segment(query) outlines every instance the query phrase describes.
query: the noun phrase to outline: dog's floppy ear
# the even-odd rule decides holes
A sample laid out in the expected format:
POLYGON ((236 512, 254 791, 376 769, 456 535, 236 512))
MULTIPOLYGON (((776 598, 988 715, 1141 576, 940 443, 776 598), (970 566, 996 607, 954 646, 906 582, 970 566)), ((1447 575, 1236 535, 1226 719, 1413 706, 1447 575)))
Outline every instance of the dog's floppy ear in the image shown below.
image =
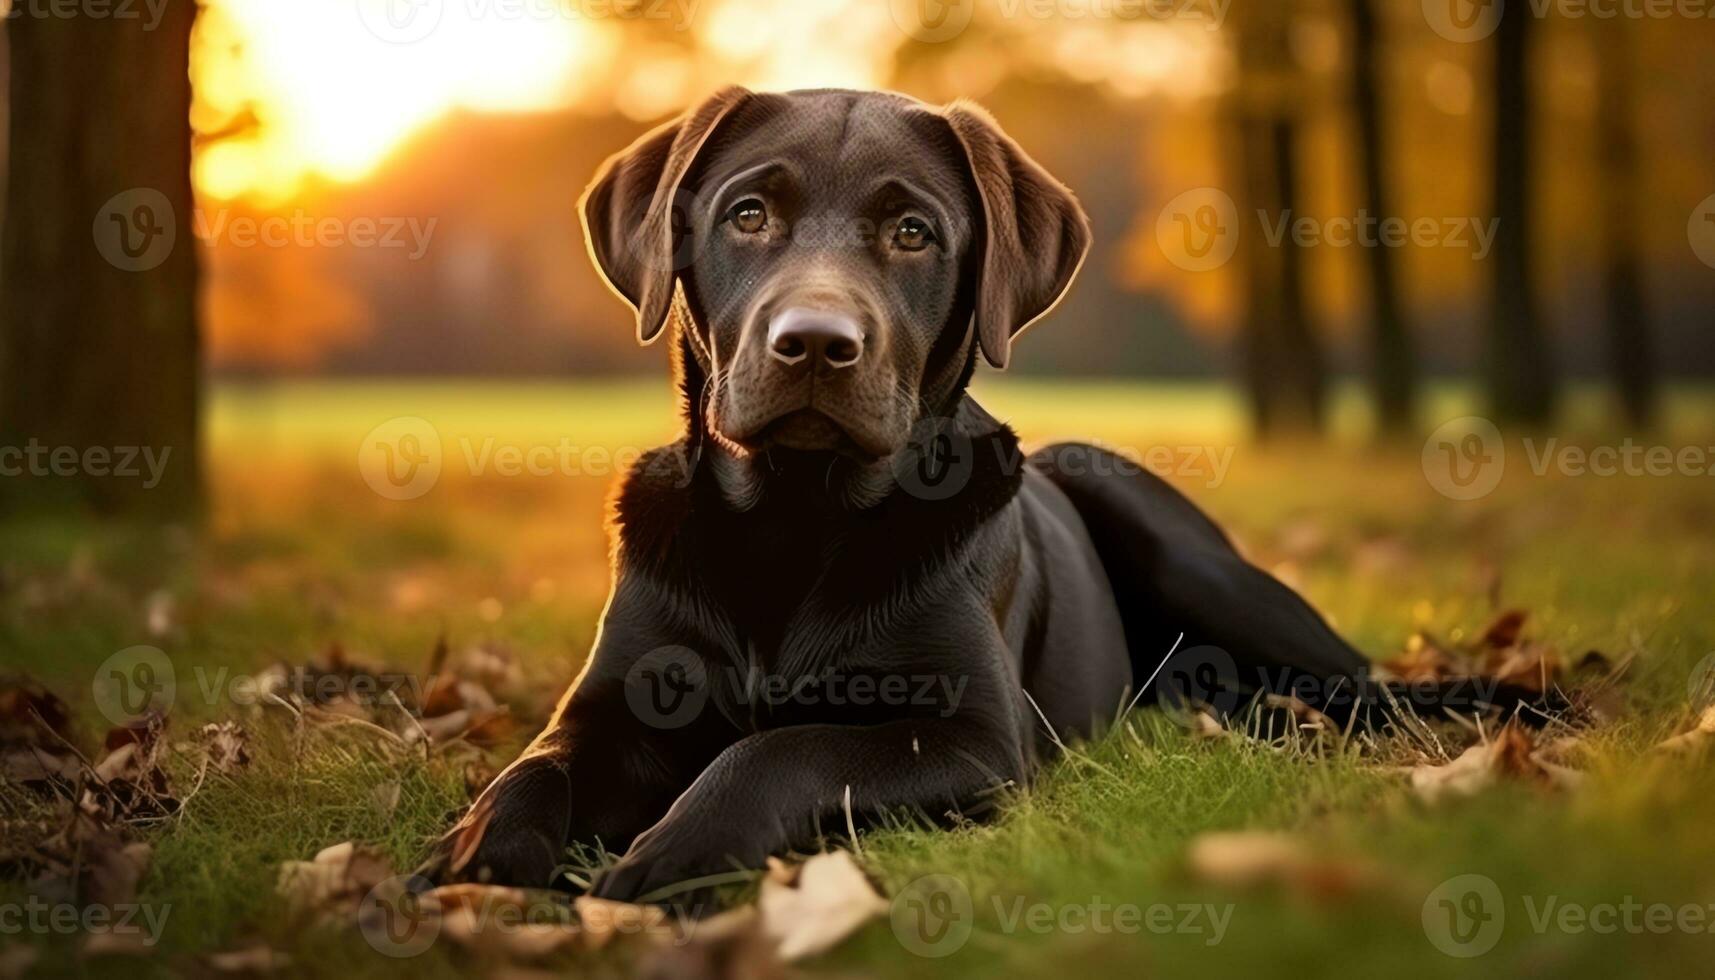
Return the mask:
POLYGON ((1090 234, 1087 217, 1070 191, 1029 158, 984 109, 972 103, 960 101, 945 108, 944 115, 962 145, 982 202, 985 246, 976 298, 977 337, 984 356, 997 369, 1007 365, 1012 337, 1046 315, 1067 291, 1089 248, 1090 234))
POLYGON ((653 130, 605 163, 579 203, 589 253, 608 285, 637 311, 637 341, 645 345, 655 340, 664 326, 672 298, 676 274, 688 264, 694 244, 688 204, 679 188, 701 149, 723 119, 752 94, 737 86, 722 89, 684 115, 653 130))

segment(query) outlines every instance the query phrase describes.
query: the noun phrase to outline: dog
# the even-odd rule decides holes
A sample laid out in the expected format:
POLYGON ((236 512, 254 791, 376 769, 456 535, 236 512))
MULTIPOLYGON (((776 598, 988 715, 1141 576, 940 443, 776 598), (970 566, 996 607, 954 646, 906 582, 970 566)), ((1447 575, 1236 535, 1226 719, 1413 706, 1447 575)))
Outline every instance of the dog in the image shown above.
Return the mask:
MULTIPOLYGON (((1334 717, 1368 716, 1378 699, 1364 659, 1294 592, 1244 560, 1210 519, 1161 479, 1098 447, 1066 443, 1025 455, 1014 433, 975 403, 966 387, 980 363, 1004 369, 1017 336, 1044 319, 1067 292, 1090 247, 1090 226, 1075 197, 969 102, 936 108, 896 94, 827 90, 764 94, 728 87, 606 162, 580 203, 588 250, 608 286, 634 310, 641 344, 668 335, 685 428, 679 441, 644 455, 618 486, 612 505, 612 587, 591 655, 543 733, 491 783, 442 841, 430 866, 436 878, 560 886, 568 846, 581 841, 622 855, 593 882, 597 897, 664 902, 885 815, 980 817, 1067 740, 1092 736, 1143 695, 1177 710, 1234 709, 1246 696, 1287 693, 1334 717)), ((1479 708, 1506 700, 1491 690, 1468 701, 1479 708)))

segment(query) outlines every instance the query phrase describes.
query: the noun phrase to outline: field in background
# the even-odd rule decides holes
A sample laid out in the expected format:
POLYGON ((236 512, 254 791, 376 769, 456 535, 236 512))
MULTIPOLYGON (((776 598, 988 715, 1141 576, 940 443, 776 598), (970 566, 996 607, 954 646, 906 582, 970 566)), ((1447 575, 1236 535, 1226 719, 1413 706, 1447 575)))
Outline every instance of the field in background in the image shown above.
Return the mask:
MULTIPOLYGON (((1055 766, 995 824, 942 835, 900 831, 864 837, 866 865, 892 889, 931 871, 959 876, 976 901, 976 934, 961 951, 942 961, 909 954, 881 921, 820 966, 878 975, 981 975, 1110 970, 1216 976, 1382 971, 1413 976, 1663 972, 1707 963, 1715 935, 1538 930, 1531 914, 1546 902, 1715 904, 1715 783, 1706 767, 1666 762, 1644 750, 1687 721, 1692 667, 1715 648, 1714 477, 1534 475, 1526 446, 1509 440, 1505 478, 1491 495, 1464 503, 1439 494, 1424 475, 1419 445, 1370 446, 1355 391, 1342 394, 1333 444, 1258 447, 1244 439, 1241 404, 1221 387, 1005 382, 983 386, 982 400, 1032 442, 1080 435, 1174 461, 1168 477, 1231 529, 1251 557, 1298 587, 1372 657, 1396 655, 1418 629, 1454 639, 1480 629, 1499 608, 1527 609, 1530 633, 1574 659, 1588 649, 1635 661, 1624 685, 1628 710, 1584 741, 1589 784, 1572 795, 1516 786, 1435 810, 1411 800, 1399 775, 1364 757, 1306 757, 1251 743, 1197 740, 1151 713, 1073 762, 1055 766), (1328 855, 1361 857, 1376 879, 1350 889, 1219 891, 1183 873, 1184 844, 1200 830, 1253 826, 1288 828, 1328 855), (1099 903, 1234 903, 1232 922, 1216 946, 1204 936, 1007 927, 1018 900, 1061 908, 1099 903), (1447 958, 1425 939, 1423 901, 1440 881, 1467 872, 1490 875, 1507 898, 1505 934, 1496 950, 1470 961, 1447 958)), ((334 644, 371 663, 418 671, 442 635, 454 651, 487 646, 516 656, 526 674, 523 729, 490 756, 503 764, 582 662, 606 593, 606 544, 600 523, 614 458, 664 440, 674 428, 666 382, 579 385, 330 383, 218 387, 209 432, 213 505, 205 538, 51 520, 0 522, 0 644, 6 666, 31 672, 71 703, 88 743, 102 733, 89 688, 97 664, 133 643, 161 646, 183 676, 313 661, 334 644), (367 432, 401 415, 428 420, 441 442, 441 478, 418 499, 390 500, 365 485, 357 460, 367 432), (493 452, 561 444, 573 446, 577 473, 500 475, 493 452)), ((207 784, 160 838, 143 897, 175 909, 151 968, 181 969, 198 954, 256 937, 277 944, 313 974, 451 973, 460 963, 439 949, 402 964, 381 960, 350 934, 308 938, 284 925, 273 886, 277 865, 347 838, 374 843, 405 866, 464 798, 460 770, 448 760, 402 761, 349 740, 306 748, 279 718, 223 700, 181 694, 172 723, 178 731, 230 716, 254 730, 258 759, 248 772, 207 784), (376 784, 403 788, 391 808, 370 806, 376 784)), ((1715 396, 1681 390, 1671 402, 1663 444, 1715 446, 1715 396)), ((1599 396, 1577 395, 1558 445, 1620 445, 1602 426, 1599 396)), ((1459 390, 1432 398, 1433 421, 1469 410, 1459 390)))

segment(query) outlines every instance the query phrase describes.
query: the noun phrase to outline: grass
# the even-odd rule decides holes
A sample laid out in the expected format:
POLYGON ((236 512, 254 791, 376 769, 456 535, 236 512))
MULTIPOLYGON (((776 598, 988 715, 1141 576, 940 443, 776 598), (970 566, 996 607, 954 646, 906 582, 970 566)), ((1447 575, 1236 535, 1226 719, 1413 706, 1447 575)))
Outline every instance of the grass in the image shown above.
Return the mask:
MULTIPOLYGON (((1620 715, 1585 737, 1586 786, 1572 794, 1509 785, 1467 801, 1426 808, 1374 757, 1290 752, 1256 742, 1195 740, 1158 714, 1143 711, 1112 735, 1048 769, 992 822, 951 832, 898 828, 862 837, 864 865, 893 892, 926 874, 954 875, 971 894, 975 929, 969 941, 944 960, 912 955, 883 920, 808 968, 829 975, 1290 975, 1329 971, 1415 976, 1688 972, 1708 961, 1709 934, 1576 930, 1532 920, 1545 904, 1699 906, 1715 921, 1715 838, 1707 831, 1715 790, 1709 767, 1657 758, 1648 746, 1687 723, 1693 666, 1715 649, 1715 561, 1706 536, 1715 514, 1710 476, 1536 476, 1519 441, 1509 443, 1507 477, 1492 495, 1466 503, 1439 496, 1423 477, 1417 446, 1371 447, 1354 397, 1343 396, 1331 445, 1257 447, 1241 437, 1242 411, 1225 390, 1206 386, 1053 385, 990 385, 984 399, 1033 441, 1082 434, 1136 449, 1201 446, 1233 454, 1222 481, 1189 469, 1173 479, 1234 532, 1251 557, 1301 589, 1365 651, 1385 658, 1418 630, 1468 636, 1502 606, 1529 609, 1531 634, 1574 656, 1589 648, 1634 660, 1620 715), (1207 829, 1280 828, 1308 841, 1325 860, 1366 865, 1375 880, 1353 893, 1223 889, 1185 872, 1186 842, 1207 829), (1465 872, 1488 875, 1504 895, 1505 927, 1495 949, 1471 960, 1446 957, 1426 937, 1423 906, 1438 883, 1465 872), (1119 905, 1231 907, 1223 935, 1009 926, 1014 913, 1040 903, 1054 915, 1119 905)), ((209 776, 174 821, 150 834, 156 850, 140 899, 171 908, 161 947, 147 961, 79 960, 67 935, 0 936, 43 947, 42 973, 184 973, 201 954, 258 938, 290 953, 296 972, 322 976, 455 975, 469 964, 440 946, 406 962, 375 956, 354 930, 304 931, 273 891, 278 865, 347 838, 371 844, 405 867, 465 800, 463 756, 402 753, 356 731, 298 733, 274 711, 233 704, 231 678, 277 661, 308 662, 334 643, 373 663, 418 670, 441 634, 458 650, 482 644, 509 649, 525 667, 526 714, 538 718, 583 659, 606 593, 606 545, 599 522, 610 473, 583 450, 652 446, 672 430, 664 382, 601 385, 321 384, 217 389, 210 429, 214 507, 202 537, 56 519, 0 523, 0 645, 6 667, 34 674, 74 706, 82 745, 94 747, 104 726, 90 695, 95 668, 120 648, 150 642, 169 653, 178 679, 173 732, 232 717, 252 731, 255 763, 237 776, 209 776), (369 428, 401 414, 426 418, 440 434, 445 464, 440 482, 422 498, 396 502, 371 493, 358 474, 356 451, 369 428), (485 445, 558 445, 563 438, 577 451, 578 475, 471 474, 464 457, 485 445)), ((1660 443, 1714 445, 1710 392, 1676 391, 1660 443)), ((1593 393, 1576 396, 1562 443, 1615 444, 1593 393)), ((0 814, 14 837, 33 804, 7 790, 0 814)), ((599 976, 625 966, 612 956, 579 959, 574 968, 599 976)), ((1434 394, 1436 419, 1463 411, 1457 389, 1434 394)), ((23 885, 1 883, 0 903, 22 900, 23 885)), ((528 733, 485 760, 501 765, 528 733)))

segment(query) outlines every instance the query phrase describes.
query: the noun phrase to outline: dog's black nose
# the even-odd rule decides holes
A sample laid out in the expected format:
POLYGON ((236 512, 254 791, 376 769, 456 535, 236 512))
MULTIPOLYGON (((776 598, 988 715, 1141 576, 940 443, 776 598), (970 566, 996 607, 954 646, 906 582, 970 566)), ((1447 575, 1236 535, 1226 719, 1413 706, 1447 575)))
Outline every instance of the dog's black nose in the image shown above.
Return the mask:
POLYGON ((848 367, 860 361, 864 346, 864 335, 857 321, 849 315, 836 311, 799 307, 792 307, 779 312, 770 321, 767 339, 770 355, 787 364, 798 364, 810 358, 812 364, 822 361, 834 368, 848 367))

